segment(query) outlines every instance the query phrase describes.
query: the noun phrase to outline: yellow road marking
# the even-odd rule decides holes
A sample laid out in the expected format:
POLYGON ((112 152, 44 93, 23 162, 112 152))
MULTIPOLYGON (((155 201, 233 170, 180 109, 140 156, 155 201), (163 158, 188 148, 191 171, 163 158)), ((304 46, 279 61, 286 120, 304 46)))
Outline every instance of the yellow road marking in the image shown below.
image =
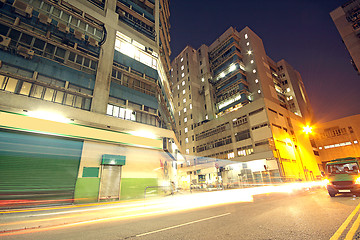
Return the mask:
POLYGON ((345 238, 345 240, 352 240, 360 224, 360 214, 359 214, 356 220, 353 224, 351 228, 347 234, 345 238))
POLYGON ((340 227, 330 239, 331 240, 337 240, 341 235, 351 221, 352 219, 360 208, 360 202, 358 206, 357 204, 357 206, 354 210, 348 217, 340 227))

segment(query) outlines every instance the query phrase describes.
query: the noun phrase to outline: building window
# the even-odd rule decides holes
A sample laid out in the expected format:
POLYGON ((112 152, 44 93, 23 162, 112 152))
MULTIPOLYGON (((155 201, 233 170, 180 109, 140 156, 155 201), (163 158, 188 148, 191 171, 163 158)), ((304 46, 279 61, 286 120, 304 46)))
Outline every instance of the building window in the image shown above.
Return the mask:
POLYGON ((189 108, 192 109, 192 104, 191 105, 190 103, 189 108))
POLYGON ((186 103, 186 98, 184 98, 183 101, 183 103, 186 103))
POLYGON ((248 35, 246 34, 244 35, 245 39, 248 39, 248 35))
POLYGON ((184 130, 185 134, 186 133, 188 132, 188 128, 186 127, 184 130))
POLYGON ((185 138, 185 142, 188 143, 188 138, 185 138))
POLYGON ((254 70, 251 72, 256 73, 256 69, 252 69, 254 70))
POLYGON ((189 149, 186 149, 186 154, 189 154, 189 149))
POLYGON ((187 109, 188 108, 184 108, 184 113, 186 113, 187 109))
POLYGON ((186 85, 185 84, 185 81, 182 81, 182 86, 186 85))
POLYGON ((184 69, 184 65, 182 65, 181 68, 182 71, 184 69))
POLYGON ((183 62, 183 56, 180 61, 183 62))
POLYGON ((184 77, 184 73, 183 74, 182 72, 181 77, 184 77))
POLYGON ((258 79, 255 79, 255 83, 258 83, 259 82, 258 79))
POLYGON ((185 94, 186 93, 185 88, 182 93, 185 94))
POLYGON ((185 117, 184 120, 185 124, 187 121, 187 117, 185 117))

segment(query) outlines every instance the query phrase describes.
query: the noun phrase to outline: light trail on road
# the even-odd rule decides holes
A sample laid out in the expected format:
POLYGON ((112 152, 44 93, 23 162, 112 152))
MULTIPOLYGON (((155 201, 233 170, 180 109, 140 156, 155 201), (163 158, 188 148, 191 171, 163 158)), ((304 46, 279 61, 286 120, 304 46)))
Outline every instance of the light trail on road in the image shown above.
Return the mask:
MULTIPOLYGON (((275 193, 286 193, 290 194, 296 191, 309 188, 323 186, 323 182, 305 182, 301 183, 292 183, 275 186, 273 185, 260 187, 219 191, 208 192, 189 194, 180 196, 178 195, 159 199, 149 200, 133 203, 121 204, 117 204, 109 206, 105 206, 100 204, 93 205, 93 208, 76 210, 34 214, 26 217, 38 217, 63 214, 65 216, 42 219, 37 219, 22 221, 17 221, 0 224, 1 227, 12 226, 23 226, 22 228, 33 228, 31 229, 21 229, 20 227, 14 231, 7 230, 0 234, 2 236, 13 235, 52 230, 81 225, 91 224, 108 221, 117 221, 132 218, 136 218, 190 210, 194 209, 226 204, 232 203, 249 202, 253 202, 253 197, 257 195, 275 193)), ((44 211, 55 210, 60 208, 46 208, 44 211)))

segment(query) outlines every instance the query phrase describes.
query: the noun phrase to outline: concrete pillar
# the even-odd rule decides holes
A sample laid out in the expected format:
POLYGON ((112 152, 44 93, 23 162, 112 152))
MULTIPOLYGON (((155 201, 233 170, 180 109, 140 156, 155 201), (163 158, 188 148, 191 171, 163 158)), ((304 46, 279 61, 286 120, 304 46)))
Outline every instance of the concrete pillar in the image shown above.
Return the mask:
POLYGON ((102 114, 106 114, 107 104, 108 103, 110 86, 113 61, 114 51, 116 36, 116 30, 111 27, 110 23, 118 22, 118 15, 115 11, 116 7, 116 0, 112 0, 107 3, 106 15, 106 19, 105 26, 107 34, 105 43, 101 47, 99 59, 98 67, 96 75, 96 79, 95 86, 91 108, 91 112, 96 112, 102 114))

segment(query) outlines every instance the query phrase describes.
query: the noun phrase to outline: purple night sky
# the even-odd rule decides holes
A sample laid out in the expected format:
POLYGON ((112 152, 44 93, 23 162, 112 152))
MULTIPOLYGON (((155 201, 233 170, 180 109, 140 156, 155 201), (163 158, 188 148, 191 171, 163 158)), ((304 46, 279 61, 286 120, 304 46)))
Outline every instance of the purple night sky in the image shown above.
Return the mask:
POLYGON ((335 0, 319 1, 307 0, 297 1, 293 0, 287 1, 275 0, 271 1, 261 0, 248 1, 230 0, 219 1, 211 0, 204 1, 182 0, 171 0, 170 4, 171 18, 171 34, 172 60, 188 45, 197 48, 202 44, 209 45, 227 29, 232 26, 239 31, 248 26, 262 39, 268 55, 275 61, 284 59, 300 72, 315 114, 316 121, 324 122, 360 113, 360 78, 350 63, 350 57, 334 24, 329 14, 333 10, 348 1, 344 0, 339 1, 335 0))

